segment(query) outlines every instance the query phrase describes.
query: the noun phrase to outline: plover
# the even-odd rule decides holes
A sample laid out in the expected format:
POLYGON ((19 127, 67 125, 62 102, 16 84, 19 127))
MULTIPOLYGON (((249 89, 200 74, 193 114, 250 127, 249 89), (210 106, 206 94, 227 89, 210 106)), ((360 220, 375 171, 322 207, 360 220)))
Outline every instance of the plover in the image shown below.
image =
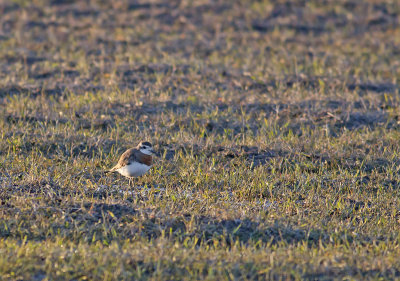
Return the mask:
POLYGON ((131 182, 133 177, 137 177, 141 176, 147 172, 152 166, 152 156, 154 153, 151 142, 143 141, 138 144, 137 148, 131 148, 124 152, 121 156, 117 164, 111 169, 107 172, 117 172, 124 176, 129 178, 131 182))

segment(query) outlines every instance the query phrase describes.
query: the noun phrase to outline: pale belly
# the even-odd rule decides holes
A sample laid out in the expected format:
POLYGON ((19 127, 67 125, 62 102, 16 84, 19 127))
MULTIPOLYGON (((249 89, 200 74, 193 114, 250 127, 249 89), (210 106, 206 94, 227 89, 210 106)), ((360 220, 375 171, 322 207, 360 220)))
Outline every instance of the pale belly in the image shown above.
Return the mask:
POLYGON ((138 177, 146 173, 151 167, 140 163, 132 163, 132 164, 125 166, 117 170, 121 175, 128 177, 138 177))

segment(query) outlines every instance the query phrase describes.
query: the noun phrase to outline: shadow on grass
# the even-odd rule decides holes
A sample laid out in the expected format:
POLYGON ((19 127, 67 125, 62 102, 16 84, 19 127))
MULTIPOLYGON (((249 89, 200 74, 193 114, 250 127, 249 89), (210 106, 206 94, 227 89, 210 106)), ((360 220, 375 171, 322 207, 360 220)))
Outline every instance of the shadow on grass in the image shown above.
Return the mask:
POLYGON ((50 205, 22 210, 6 202, 0 206, 0 212, 8 218, 5 224, 0 225, 0 238, 26 239, 30 241, 42 241, 60 238, 69 241, 83 241, 89 243, 100 241, 108 243, 141 237, 149 240, 164 237, 183 243, 189 237, 198 246, 205 244, 223 243, 229 247, 237 241, 244 244, 254 245, 259 243, 263 244, 267 243, 272 244, 296 245, 300 243, 305 243, 310 247, 323 243, 330 243, 333 239, 335 243, 348 244, 356 240, 362 243, 372 243, 372 238, 360 236, 355 237, 346 233, 335 233, 334 239, 328 232, 313 228, 302 228, 277 220, 271 224, 248 219, 221 219, 209 216, 185 214, 176 216, 166 215, 161 215, 151 208, 145 209, 135 209, 132 204, 118 203, 111 204, 103 203, 96 203, 68 204, 58 201, 53 201, 50 205))
POLYGON ((374 277, 378 279, 385 278, 396 278, 400 277, 400 272, 398 268, 390 268, 386 270, 380 271, 382 270, 372 269, 368 270, 355 267, 347 266, 343 268, 335 267, 326 267, 325 270, 319 270, 315 272, 309 272, 303 275, 304 280, 325 280, 330 277, 334 277, 336 279, 345 279, 350 277, 348 276, 356 276, 360 278, 369 278, 374 277))
MULTIPOLYGON (((158 228, 164 230, 167 236, 182 241, 188 237, 192 238, 197 236, 199 246, 201 243, 212 244, 216 241, 225 243, 229 246, 236 241, 246 244, 254 244, 259 242, 276 244, 282 242, 286 244, 296 244, 302 241, 306 241, 310 246, 317 243, 324 236, 322 232, 318 230, 312 230, 308 232, 304 230, 276 221, 271 225, 262 224, 250 219, 238 220, 227 219, 221 220, 215 217, 201 216, 194 216, 190 224, 191 217, 189 214, 186 219, 184 216, 166 220, 161 220, 151 219, 146 222, 146 225, 159 224, 158 228)), ((145 228, 144 234, 149 238, 157 238, 162 234, 161 230, 147 232, 145 228)))
MULTIPOLYGON (((108 118, 84 118, 84 112, 76 112, 74 116, 55 118, 49 118, 40 114, 21 116, 16 113, 5 115, 4 122, 12 124, 20 122, 31 124, 52 125, 71 123, 76 129, 104 129, 116 127, 114 116, 131 115, 140 120, 141 116, 156 117, 163 113, 170 112, 183 116, 188 112, 195 113, 210 113, 217 109, 221 112, 226 111, 228 115, 214 119, 205 117, 195 119, 200 128, 192 128, 193 117, 185 117, 168 125, 168 133, 180 131, 183 125, 194 133, 199 134, 198 130, 202 127, 204 128, 203 137, 206 138, 211 135, 229 135, 236 136, 250 130, 254 135, 266 134, 273 129, 275 136, 293 134, 297 136, 308 135, 311 130, 329 127, 329 137, 336 137, 341 135, 344 130, 374 129, 378 127, 383 127, 389 129, 398 127, 398 116, 391 115, 381 108, 392 107, 390 103, 381 102, 377 105, 372 105, 367 101, 350 103, 343 100, 308 100, 297 104, 283 103, 253 103, 243 104, 219 102, 215 104, 207 104, 188 102, 175 103, 171 101, 163 102, 148 102, 139 106, 131 104, 127 105, 119 102, 114 102, 107 107, 111 108, 108 118), (259 119, 264 115, 267 120, 275 120, 264 133, 264 122, 259 119), (245 112, 249 117, 245 125, 236 117, 245 112)), ((104 106, 98 106, 94 111, 95 116, 103 114, 104 106)), ((14 88, 10 90, 0 90, 0 96, 6 91, 10 94, 19 90, 14 88)), ((60 89, 60 93, 65 91, 60 89)), ((150 117, 149 122, 153 122, 150 117)), ((37 94, 41 93, 37 90, 37 94)))

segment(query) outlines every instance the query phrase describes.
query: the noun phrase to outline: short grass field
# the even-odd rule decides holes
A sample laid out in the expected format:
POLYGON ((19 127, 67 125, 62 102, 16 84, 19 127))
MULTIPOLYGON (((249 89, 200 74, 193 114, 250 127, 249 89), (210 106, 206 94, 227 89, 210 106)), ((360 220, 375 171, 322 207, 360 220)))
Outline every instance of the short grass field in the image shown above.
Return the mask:
POLYGON ((323 1, 265 0, 84 1, 58 0, 8 1, 0 1, 0 280, 382 280, 400 280, 400 1, 358 0, 323 1), (133 186, 120 174, 106 174, 126 149, 137 145, 142 139, 152 142, 158 154, 149 173, 135 180, 133 186))

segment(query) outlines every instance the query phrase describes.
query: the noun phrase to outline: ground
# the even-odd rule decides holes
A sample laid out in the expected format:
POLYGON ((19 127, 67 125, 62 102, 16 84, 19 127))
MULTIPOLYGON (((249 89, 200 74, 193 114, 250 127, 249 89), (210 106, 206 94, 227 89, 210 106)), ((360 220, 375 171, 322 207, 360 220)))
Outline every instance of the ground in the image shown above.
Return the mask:
POLYGON ((399 147, 400 129, 400 6, 398 1, 365 0, 316 1, 245 1, 237 0, 123 1, 21 0, 0 2, 0 271, 3 280, 165 280, 178 279, 239 280, 288 279, 330 280, 334 279, 359 280, 400 279, 400 151, 399 147), (141 140, 151 141, 159 154, 150 172, 135 181, 135 187, 130 187, 127 179, 117 174, 105 174, 125 149, 136 145, 141 140))

